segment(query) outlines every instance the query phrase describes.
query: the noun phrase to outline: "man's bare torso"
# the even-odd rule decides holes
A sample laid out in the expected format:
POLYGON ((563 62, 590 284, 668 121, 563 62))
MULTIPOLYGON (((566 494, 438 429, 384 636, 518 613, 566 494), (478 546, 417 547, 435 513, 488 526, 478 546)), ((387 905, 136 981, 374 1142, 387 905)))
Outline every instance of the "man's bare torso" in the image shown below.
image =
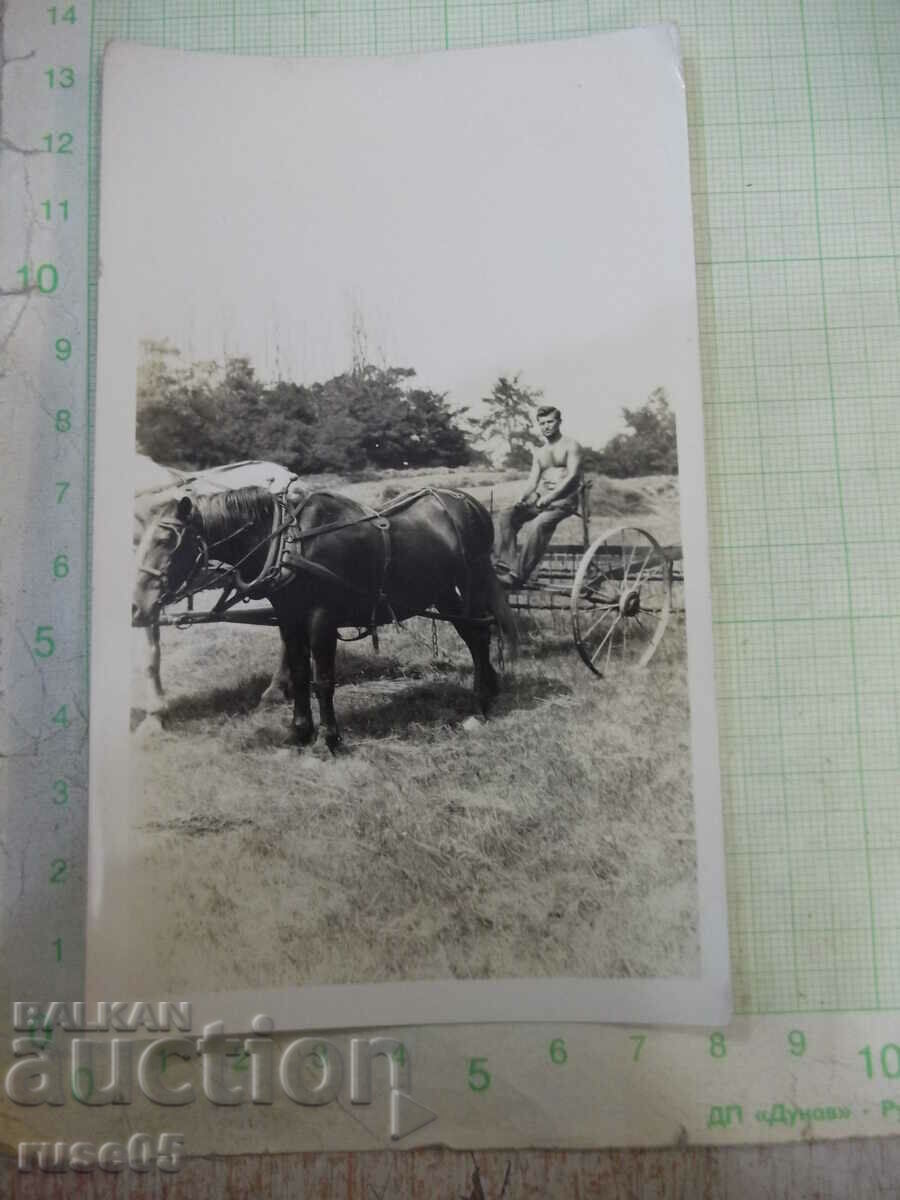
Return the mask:
POLYGON ((570 455, 578 451, 577 443, 570 437, 560 436, 556 441, 537 448, 533 453, 541 471, 538 487, 539 494, 547 494, 555 490, 568 474, 570 455))

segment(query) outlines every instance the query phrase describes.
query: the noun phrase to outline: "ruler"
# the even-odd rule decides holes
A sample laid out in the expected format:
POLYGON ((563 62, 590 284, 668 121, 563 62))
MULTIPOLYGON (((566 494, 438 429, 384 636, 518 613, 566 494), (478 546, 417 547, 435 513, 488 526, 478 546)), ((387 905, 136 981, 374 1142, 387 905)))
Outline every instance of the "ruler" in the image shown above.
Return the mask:
POLYGON ((8 813, 6 838, 7 962, 14 965, 8 984, 24 994, 80 996, 83 990, 87 833, 88 614, 90 499, 90 284, 88 267, 93 235, 89 232, 91 173, 90 117, 96 83, 90 68, 91 4, 3 4, 3 100, 0 169, 4 199, 4 229, 0 275, 4 365, 7 519, 3 553, 10 552, 5 586, 9 637, 6 658, 8 813))

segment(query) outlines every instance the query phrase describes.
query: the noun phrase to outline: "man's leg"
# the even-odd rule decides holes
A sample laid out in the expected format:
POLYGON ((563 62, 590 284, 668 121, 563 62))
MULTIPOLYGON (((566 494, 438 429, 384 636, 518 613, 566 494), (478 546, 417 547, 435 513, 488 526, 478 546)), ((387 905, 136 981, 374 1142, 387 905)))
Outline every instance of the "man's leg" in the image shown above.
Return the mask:
POLYGON ((517 572, 520 582, 525 582, 536 568, 550 543, 554 530, 561 521, 577 511, 577 506, 569 502, 559 505, 555 504, 538 511, 536 516, 529 522, 526 529, 517 572))
POLYGON ((495 555, 495 562, 502 572, 516 573, 519 557, 519 549, 516 539, 516 535, 523 524, 537 515, 539 511, 533 504, 517 504, 501 511, 497 517, 497 545, 495 555))

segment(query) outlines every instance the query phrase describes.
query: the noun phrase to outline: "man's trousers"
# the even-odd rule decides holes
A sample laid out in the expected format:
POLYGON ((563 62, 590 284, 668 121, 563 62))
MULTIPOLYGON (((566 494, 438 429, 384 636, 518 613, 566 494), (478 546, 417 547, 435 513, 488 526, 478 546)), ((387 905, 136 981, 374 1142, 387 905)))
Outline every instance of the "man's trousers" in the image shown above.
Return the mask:
POLYGON ((567 517, 578 512, 577 494, 556 500, 546 507, 540 509, 533 503, 519 503, 501 512, 497 519, 499 543, 496 549, 496 559, 515 573, 517 583, 525 583, 542 558, 550 542, 556 526, 567 517), (517 534, 525 526, 521 550, 517 545, 517 534))

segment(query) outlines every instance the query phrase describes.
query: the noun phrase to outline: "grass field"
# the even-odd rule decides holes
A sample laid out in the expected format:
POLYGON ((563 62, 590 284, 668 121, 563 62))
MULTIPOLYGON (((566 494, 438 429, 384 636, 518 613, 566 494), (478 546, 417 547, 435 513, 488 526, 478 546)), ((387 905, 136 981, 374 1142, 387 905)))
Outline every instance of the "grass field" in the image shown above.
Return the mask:
MULTIPOLYGON (((279 653, 274 629, 209 626, 163 631, 163 674, 169 701, 163 732, 134 734, 135 789, 126 899, 160 931, 154 956, 143 943, 141 973, 172 991, 298 983, 545 976, 681 976, 698 972, 696 875, 683 617, 675 616, 649 669, 602 681, 590 675, 574 651, 567 625, 547 615, 523 623, 524 645, 487 722, 472 721, 471 659, 451 628, 439 629, 439 658, 431 657, 431 623, 418 619, 402 630, 383 629, 378 655, 369 641, 340 647, 335 701, 347 749, 334 759, 320 745, 301 753, 284 746, 291 706, 256 707, 279 653)), ((595 484, 607 507, 592 522, 597 531, 626 517, 669 542, 678 541, 677 486, 670 479, 595 484)), ((452 484, 503 505, 522 488, 520 479, 459 472, 452 484)), ((391 487, 417 486, 417 479, 367 481, 344 489, 374 503, 391 487)))

